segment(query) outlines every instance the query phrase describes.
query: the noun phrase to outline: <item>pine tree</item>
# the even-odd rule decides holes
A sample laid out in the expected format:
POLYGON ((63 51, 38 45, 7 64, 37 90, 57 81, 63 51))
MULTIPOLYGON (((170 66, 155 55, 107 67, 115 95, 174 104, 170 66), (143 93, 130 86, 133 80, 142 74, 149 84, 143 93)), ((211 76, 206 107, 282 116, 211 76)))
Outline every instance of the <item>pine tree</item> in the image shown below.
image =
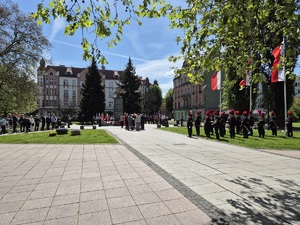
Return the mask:
POLYGON ((129 60, 127 64, 123 74, 121 74, 119 79, 120 83, 117 85, 121 88, 121 92, 120 95, 123 99, 123 106, 124 112, 131 113, 140 113, 141 111, 141 94, 139 90, 139 88, 141 84, 141 79, 137 76, 135 71, 135 67, 133 67, 131 59, 129 57, 129 60))
POLYGON ((98 69, 97 64, 94 57, 93 58, 91 64, 88 69, 88 71, 85 76, 85 81, 82 86, 81 91, 82 98, 80 103, 80 107, 79 120, 82 121, 93 121, 93 118, 96 114, 103 113, 105 109, 105 98, 104 85, 102 85, 102 79, 98 69))

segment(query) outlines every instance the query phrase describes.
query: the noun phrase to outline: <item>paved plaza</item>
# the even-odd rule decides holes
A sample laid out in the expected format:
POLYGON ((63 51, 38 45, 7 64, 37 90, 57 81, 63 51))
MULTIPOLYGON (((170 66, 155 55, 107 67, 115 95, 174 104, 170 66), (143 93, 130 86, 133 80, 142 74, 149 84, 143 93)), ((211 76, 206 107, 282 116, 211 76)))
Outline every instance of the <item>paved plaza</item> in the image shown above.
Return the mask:
POLYGON ((243 147, 234 146, 221 142, 197 138, 189 138, 184 135, 158 130, 155 125, 146 125, 145 131, 127 131, 118 127, 101 127, 117 138, 120 144, 88 145, 54 145, 30 144, 26 145, 8 144, 0 144, 0 225, 14 225, 18 224, 35 225, 55 225, 92 224, 103 225, 107 224, 140 225, 238 224, 300 224, 300 151, 283 152, 255 150, 243 147))

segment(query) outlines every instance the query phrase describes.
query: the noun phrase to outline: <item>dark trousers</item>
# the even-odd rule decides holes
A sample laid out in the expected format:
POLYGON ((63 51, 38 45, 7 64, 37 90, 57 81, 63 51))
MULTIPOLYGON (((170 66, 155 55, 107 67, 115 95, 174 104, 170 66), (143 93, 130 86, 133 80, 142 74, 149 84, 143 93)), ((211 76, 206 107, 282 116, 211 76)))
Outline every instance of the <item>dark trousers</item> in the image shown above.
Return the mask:
POLYGON ((192 137, 192 126, 188 126, 188 133, 189 137, 192 137))
POLYGON ((205 126, 204 129, 206 136, 206 137, 210 137, 210 131, 211 133, 210 128, 209 126, 205 126))
POLYGON ((230 128, 230 138, 235 138, 235 128, 236 127, 232 126, 230 128))
POLYGON ((195 125, 195 129, 196 129, 197 136, 200 136, 200 125, 195 125))
POLYGON ((277 136, 277 127, 275 126, 271 128, 272 132, 272 135, 277 136))
POLYGON ((289 137, 293 137, 293 132, 292 127, 288 126, 287 127, 287 136, 289 137))
POLYGON ((15 122, 13 125, 13 133, 17 132, 16 131, 17 124, 15 122))
POLYGON ((258 129, 259 137, 260 137, 264 138, 265 136, 265 131, 264 127, 258 127, 258 129))
POLYGON ((220 139, 219 130, 221 128, 217 127, 214 127, 215 132, 216 136, 216 139, 220 139))

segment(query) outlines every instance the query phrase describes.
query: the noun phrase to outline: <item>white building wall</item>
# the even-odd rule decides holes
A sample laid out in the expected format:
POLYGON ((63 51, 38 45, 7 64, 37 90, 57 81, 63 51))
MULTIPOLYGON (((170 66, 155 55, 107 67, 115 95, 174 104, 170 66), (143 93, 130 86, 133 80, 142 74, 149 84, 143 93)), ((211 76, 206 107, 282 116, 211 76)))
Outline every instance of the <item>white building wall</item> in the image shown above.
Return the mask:
POLYGON ((296 77, 295 84, 295 97, 300 97, 300 75, 296 77))

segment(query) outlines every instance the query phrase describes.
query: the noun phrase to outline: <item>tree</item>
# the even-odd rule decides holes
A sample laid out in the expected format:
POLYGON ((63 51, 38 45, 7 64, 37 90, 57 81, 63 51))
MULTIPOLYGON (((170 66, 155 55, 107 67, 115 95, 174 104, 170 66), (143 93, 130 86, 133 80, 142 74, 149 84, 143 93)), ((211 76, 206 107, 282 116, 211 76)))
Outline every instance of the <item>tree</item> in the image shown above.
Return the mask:
POLYGON ((120 88, 120 95, 123 99, 123 108, 124 112, 129 113, 140 113, 141 111, 141 94, 139 90, 141 83, 141 79, 136 75, 135 68, 132 64, 131 58, 129 58, 128 62, 124 71, 125 72, 121 74, 119 78, 119 84, 117 84, 120 88))
POLYGON ((294 117, 299 120, 300 116, 300 99, 299 97, 295 97, 293 103, 293 104, 290 109, 292 112, 294 117))
POLYGON ((145 110, 148 114, 152 114, 157 113, 161 107, 162 103, 162 93, 161 88, 156 84, 152 84, 154 85, 150 85, 147 94, 146 92, 145 101, 145 110))
POLYGON ((105 109, 105 98, 104 87, 102 84, 102 79, 98 69, 96 61, 94 57, 93 56, 91 64, 88 68, 88 71, 85 76, 85 81, 82 86, 81 91, 82 98, 80 102, 80 107, 79 120, 83 122, 88 121, 93 121, 94 117, 96 114, 103 113, 105 109))
POLYGON ((173 111, 173 88, 170 88, 167 92, 164 99, 165 106, 166 110, 169 115, 172 115, 173 111))
MULTIPOLYGON (((107 25, 117 26, 116 38, 109 43, 115 44, 121 40, 122 24, 129 24, 131 20, 135 20, 141 25, 139 18, 145 17, 152 18, 168 15, 171 29, 182 29, 183 35, 175 38, 176 42, 181 45, 181 54, 177 56, 171 56, 170 60, 175 62, 182 58, 187 66, 176 70, 176 74, 187 74, 192 82, 201 82, 209 71, 222 70, 227 75, 233 71, 229 79, 225 77, 224 89, 226 98, 224 104, 234 97, 239 96, 229 91, 238 88, 235 81, 245 77, 245 70, 250 70, 252 74, 252 82, 256 85, 260 82, 267 82, 275 97, 270 107, 277 108, 277 115, 282 115, 283 106, 277 106, 283 102, 282 83, 270 84, 270 76, 274 59, 271 51, 285 39, 285 53, 284 60, 288 79, 287 90, 291 90, 294 77, 293 73, 300 50, 300 12, 300 0, 269 0, 261 1, 251 0, 246 2, 241 0, 204 0, 200 1, 190 0, 178 5, 172 1, 169 5, 163 0, 150 1, 144 0, 138 5, 130 1, 116 1, 111 5, 105 0, 102 6, 97 5, 95 0, 89 0, 89 7, 80 7, 80 2, 75 0, 71 5, 62 4, 60 0, 53 0, 49 8, 39 4, 37 13, 33 15, 39 21, 50 22, 50 14, 54 17, 61 16, 65 17, 69 23, 65 30, 66 34, 72 35, 79 28, 93 27, 97 35, 102 38, 110 36, 112 29, 107 25), (128 16, 121 20, 118 13, 124 6, 128 16), (251 59, 251 64, 246 63, 251 59), (204 71, 199 73, 194 71, 204 71)), ((82 44, 86 57, 89 49, 94 50, 84 37, 82 44)), ((288 92, 288 109, 291 104, 292 96, 288 92)), ((223 107, 231 107, 228 104, 223 107)))
POLYGON ((35 96, 37 89, 34 80, 36 76, 36 68, 44 52, 47 51, 50 45, 47 39, 42 34, 42 29, 37 25, 35 21, 24 14, 20 12, 18 5, 9 0, 6 0, 0 3, 0 114, 6 114, 12 112, 27 112, 34 111, 37 106, 35 96))

